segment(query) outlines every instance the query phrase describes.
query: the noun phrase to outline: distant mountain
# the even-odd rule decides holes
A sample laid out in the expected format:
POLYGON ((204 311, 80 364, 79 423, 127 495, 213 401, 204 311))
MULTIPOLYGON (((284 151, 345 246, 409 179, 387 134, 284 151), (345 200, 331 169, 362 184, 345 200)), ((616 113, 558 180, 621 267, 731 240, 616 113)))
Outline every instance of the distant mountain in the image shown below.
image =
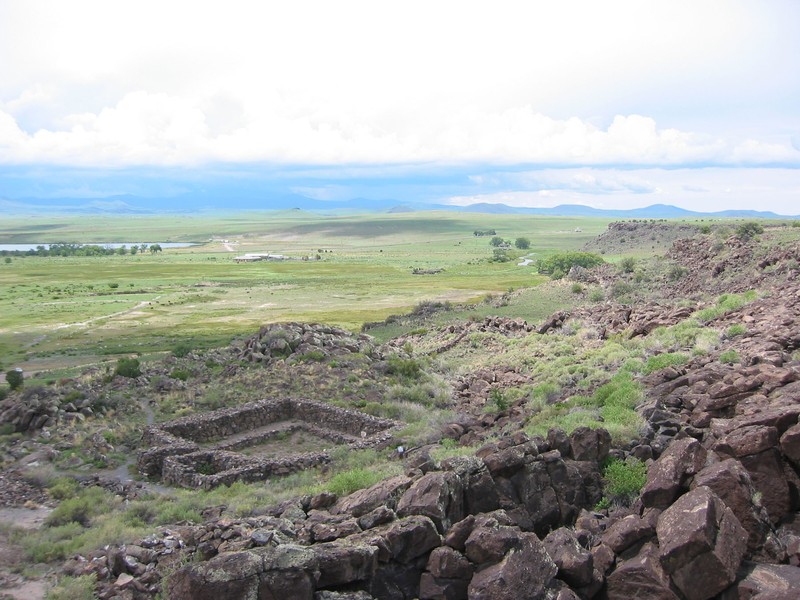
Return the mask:
POLYGON ((793 216, 781 215, 767 211, 743 210, 731 210, 715 212, 697 212, 670 205, 658 204, 636 209, 601 209, 580 205, 559 205, 555 207, 545 208, 513 207, 502 204, 490 204, 483 203, 459 207, 448 207, 442 206, 437 208, 473 212, 482 212, 494 214, 530 214, 552 216, 570 216, 616 218, 637 218, 656 219, 695 218, 703 217, 710 218, 756 218, 767 219, 800 218, 800 216, 793 216))
POLYGON ((136 214, 222 212, 241 210, 299 210, 322 213, 373 212, 396 213, 418 211, 447 211, 498 214, 522 214, 552 216, 594 217, 615 219, 632 218, 648 219, 707 218, 758 218, 765 219, 800 218, 796 216, 779 215, 773 212, 749 210, 730 210, 714 212, 696 212, 665 204, 658 204, 636 209, 600 209, 587 206, 570 204, 547 208, 514 207, 503 204, 480 203, 464 206, 414 202, 401 202, 395 199, 376 200, 363 198, 332 201, 319 200, 299 194, 276 195, 249 193, 230 197, 220 196, 219 189, 188 193, 167 198, 142 197, 125 195, 96 198, 46 198, 0 199, 0 211, 9 214, 37 214, 56 213, 79 214, 136 214))

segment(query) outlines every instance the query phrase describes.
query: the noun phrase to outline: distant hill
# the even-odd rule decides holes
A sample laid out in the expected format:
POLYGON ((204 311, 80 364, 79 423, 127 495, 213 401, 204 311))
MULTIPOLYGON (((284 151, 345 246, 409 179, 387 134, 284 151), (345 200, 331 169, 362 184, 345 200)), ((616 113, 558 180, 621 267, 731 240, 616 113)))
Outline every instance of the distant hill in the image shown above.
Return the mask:
POLYGON ((395 213, 430 210, 495 214, 522 214, 552 216, 594 217, 618 219, 632 218, 645 219, 712 218, 758 218, 765 219, 800 218, 800 216, 781 215, 768 211, 744 210, 729 210, 714 212, 697 212, 666 204, 658 204, 636 209, 600 209, 582 205, 568 204, 548 208, 514 207, 499 203, 480 203, 464 206, 399 201, 395 199, 376 200, 361 198, 332 201, 324 201, 297 194, 272 195, 251 193, 227 197, 221 196, 218 189, 205 192, 194 192, 167 198, 140 197, 129 195, 113 196, 102 198, 42 198, 0 199, 0 211, 9 214, 37 214, 56 213, 79 214, 135 214, 225 212, 240 210, 287 210, 296 209, 320 213, 373 212, 395 213))

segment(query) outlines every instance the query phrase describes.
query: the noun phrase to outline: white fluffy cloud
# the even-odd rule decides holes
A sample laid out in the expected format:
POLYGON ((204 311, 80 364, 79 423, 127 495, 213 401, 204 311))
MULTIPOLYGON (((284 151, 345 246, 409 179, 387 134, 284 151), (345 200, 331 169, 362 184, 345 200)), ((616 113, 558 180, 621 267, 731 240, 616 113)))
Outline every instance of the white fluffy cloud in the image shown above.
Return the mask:
POLYGON ((389 4, 365 0, 274 2, 180 0, 128 2, 39 0, 0 3, 0 156, 4 163, 49 162, 89 165, 196 164, 206 160, 344 163, 470 161, 587 164, 796 164, 799 150, 790 143, 800 129, 796 100, 800 91, 800 6, 784 0, 761 4, 715 0, 699 3, 574 0, 546 3, 508 0, 494 5, 468 0, 389 4))
POLYGON ((409 116, 403 124, 392 129, 383 128, 379 120, 343 113, 333 116, 295 114, 280 105, 266 106, 259 111, 240 115, 238 124, 209 126, 208 103, 164 94, 138 91, 127 94, 115 106, 93 113, 63 115, 63 128, 41 129, 29 134, 19 127, 10 113, 0 111, 0 161, 7 163, 43 162, 101 166, 134 165, 194 165, 209 162, 241 162, 264 161, 287 164, 363 164, 439 162, 449 163, 468 162, 586 165, 613 165, 618 164, 679 166, 699 163, 726 165, 800 164, 800 152, 789 143, 766 143, 750 139, 734 141, 671 129, 660 129, 652 118, 636 115, 616 116, 605 129, 575 117, 564 120, 551 118, 524 107, 497 113, 463 110, 432 120, 428 114, 418 118, 409 116))

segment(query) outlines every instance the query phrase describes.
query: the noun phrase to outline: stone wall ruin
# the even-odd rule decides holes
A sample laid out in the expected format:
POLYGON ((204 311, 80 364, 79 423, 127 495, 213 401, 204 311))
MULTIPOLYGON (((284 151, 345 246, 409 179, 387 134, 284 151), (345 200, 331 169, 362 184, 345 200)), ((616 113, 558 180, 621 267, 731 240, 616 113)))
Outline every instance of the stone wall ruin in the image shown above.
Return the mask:
POLYGON ((262 453, 248 455, 241 451, 271 442, 295 432, 304 431, 335 446, 344 445, 351 449, 388 446, 398 422, 309 400, 268 399, 198 415, 193 415, 146 428, 143 437, 144 450, 138 454, 137 467, 143 475, 160 479, 167 484, 193 488, 210 489, 219 485, 229 485, 237 481, 253 482, 291 473, 331 461, 328 448, 279 456, 262 453))

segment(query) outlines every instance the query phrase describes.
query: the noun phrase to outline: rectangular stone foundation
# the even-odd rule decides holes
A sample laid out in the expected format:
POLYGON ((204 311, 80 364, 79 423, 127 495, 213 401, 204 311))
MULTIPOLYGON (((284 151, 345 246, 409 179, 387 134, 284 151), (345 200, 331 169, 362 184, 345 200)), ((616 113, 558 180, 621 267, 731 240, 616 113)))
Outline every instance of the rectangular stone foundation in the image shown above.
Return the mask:
POLYGON ((352 449, 387 446, 392 438, 392 430, 400 425, 396 422, 314 401, 262 400, 240 406, 182 418, 157 426, 148 427, 144 432, 143 443, 148 448, 138 453, 139 472, 149 477, 159 477, 164 483, 192 488, 209 489, 219 485, 229 485, 237 481, 251 482, 284 475, 330 461, 330 456, 326 449, 316 452, 307 452, 278 457, 246 455, 235 451, 262 444, 285 432, 305 431, 334 445, 344 445, 352 449))

